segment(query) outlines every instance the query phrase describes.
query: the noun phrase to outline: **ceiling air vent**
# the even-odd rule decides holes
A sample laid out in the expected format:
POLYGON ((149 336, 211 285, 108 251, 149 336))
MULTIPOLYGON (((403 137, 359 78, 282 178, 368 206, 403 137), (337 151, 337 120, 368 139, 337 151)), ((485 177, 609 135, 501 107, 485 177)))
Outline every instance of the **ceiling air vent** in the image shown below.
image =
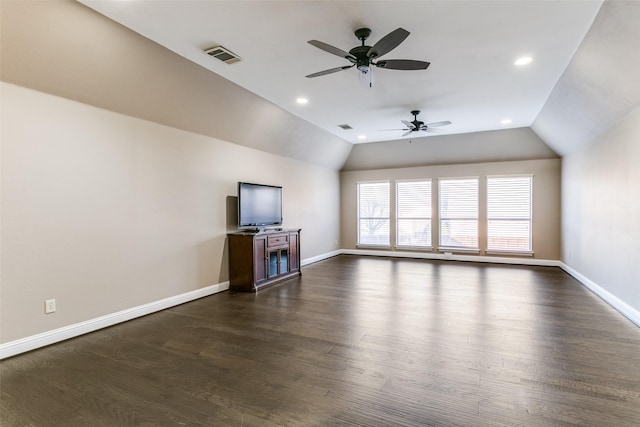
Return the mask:
POLYGON ((350 125, 346 124, 341 124, 343 125, 338 125, 338 127, 342 128, 344 130, 351 130, 353 129, 350 125))
POLYGON ((241 58, 222 46, 216 46, 218 47, 213 47, 205 50, 205 53, 222 61, 228 64, 232 64, 241 60, 241 58))

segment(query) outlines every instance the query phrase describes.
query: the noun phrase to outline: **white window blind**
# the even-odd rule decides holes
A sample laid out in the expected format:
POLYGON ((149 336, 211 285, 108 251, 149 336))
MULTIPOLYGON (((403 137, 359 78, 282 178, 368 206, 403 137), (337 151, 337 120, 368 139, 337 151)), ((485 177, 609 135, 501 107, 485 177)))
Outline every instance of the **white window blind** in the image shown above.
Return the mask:
POLYGON ((531 235, 532 201, 532 176, 513 176, 511 177, 487 177, 487 204, 488 234, 487 249, 499 251, 526 252, 532 251, 531 235))
POLYGON ((396 242, 397 246, 423 247, 427 248, 431 246, 432 231, 431 228, 432 206, 432 184, 431 180, 425 180, 423 181, 400 181, 396 183, 396 211, 397 209, 396 242))
POLYGON ((386 246, 390 246, 390 186, 389 182, 358 183, 358 244, 363 245, 386 246))
POLYGON ((478 178, 457 178, 453 179, 440 179, 439 184, 439 223, 440 227, 439 240, 440 247, 447 248, 478 249, 478 178))

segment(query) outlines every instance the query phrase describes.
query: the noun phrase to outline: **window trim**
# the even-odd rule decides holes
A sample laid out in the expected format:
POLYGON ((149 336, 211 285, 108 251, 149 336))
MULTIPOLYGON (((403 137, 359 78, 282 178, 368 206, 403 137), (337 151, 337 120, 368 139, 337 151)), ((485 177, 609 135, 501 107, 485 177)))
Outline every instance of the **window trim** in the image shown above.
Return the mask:
MULTIPOLYGON (((534 256, 533 239, 533 230, 534 188, 534 174, 501 174, 497 175, 485 175, 486 197, 486 227, 487 237, 485 253, 489 255, 497 255, 534 256), (492 179, 509 178, 530 178, 529 220, 529 250, 489 249, 489 222, 491 219, 489 216, 489 180, 492 179)), ((507 218, 499 218, 502 220, 510 220, 507 218)))
POLYGON ((395 237, 395 246, 393 247, 403 250, 407 250, 411 249, 416 250, 433 251, 433 223, 434 217, 433 194, 433 178, 416 178, 414 179, 405 179, 395 180, 395 237), (424 182, 429 184, 431 201, 429 201, 430 207, 429 218, 414 217, 416 218, 400 218, 399 214, 398 191, 398 185, 402 183, 406 183, 408 182, 424 182), (406 219, 429 220, 431 231, 430 240, 427 246, 415 245, 410 245, 400 244, 398 241, 400 236, 399 229, 399 221, 402 219, 406 219))
POLYGON ((445 252, 469 252, 480 253, 480 175, 477 176, 438 177, 438 199, 437 214, 438 236, 438 251, 445 252), (443 219, 441 215, 442 203, 441 181, 453 181, 455 180, 475 180, 477 188, 476 189, 476 218, 456 218, 456 220, 476 220, 476 247, 448 246, 442 244, 442 221, 443 219))
POLYGON ((356 181, 356 248, 364 248, 387 249, 391 248, 392 233, 391 226, 391 180, 370 180, 365 181, 356 181), (384 183, 388 184, 389 198, 388 217, 385 218, 389 221, 389 232, 387 244, 360 243, 360 219, 382 219, 377 217, 370 217, 360 218, 360 190, 362 184, 384 184, 384 183))

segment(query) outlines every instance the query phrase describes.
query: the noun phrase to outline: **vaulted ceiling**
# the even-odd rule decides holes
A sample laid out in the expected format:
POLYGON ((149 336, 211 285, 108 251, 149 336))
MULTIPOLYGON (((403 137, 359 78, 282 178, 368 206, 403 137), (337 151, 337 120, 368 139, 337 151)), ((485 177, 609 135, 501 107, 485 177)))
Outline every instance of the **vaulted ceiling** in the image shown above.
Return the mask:
POLYGON ((541 109, 531 127, 545 142, 559 154, 563 156, 577 150, 613 125, 640 105, 640 2, 635 0, 627 1, 614 0, 605 2, 586 36, 541 109))
MULTIPOLYGON (((453 135, 530 127, 539 138, 524 138, 530 142, 515 148, 488 138, 474 150, 484 152, 475 159, 503 159, 505 150, 514 152, 512 158, 558 155, 566 155, 598 135, 638 105, 640 98, 640 83, 636 73, 640 66, 640 2, 591 0, 519 1, 480 0, 470 1, 187 1, 169 2, 83 0, 79 1, 210 71, 241 86, 293 114, 353 144, 383 142, 383 146, 353 150, 346 167, 383 167, 401 140, 426 141, 425 135, 432 137, 426 157, 465 161, 454 153, 470 153, 456 144, 453 135), (411 34, 382 59, 411 59, 431 62, 426 70, 393 70, 374 68, 375 83, 371 88, 360 85, 355 67, 314 78, 306 78, 310 73, 351 64, 339 54, 361 44, 353 31, 364 26, 373 30, 365 44, 372 45, 397 28, 404 28, 411 34), (449 120, 453 124, 435 129, 436 133, 408 132, 401 120, 412 121, 411 110, 421 110, 418 118, 426 123, 449 120), (240 56, 242 60, 230 65, 204 54, 205 49, 220 44, 240 56), (308 40, 318 40, 338 49, 338 55, 313 47, 308 40), (527 66, 515 66, 514 62, 525 55, 533 59, 527 66), (295 102, 300 96, 309 100, 304 106, 295 102), (353 129, 342 130, 344 123, 353 129)), ((396 166, 415 163, 415 152, 402 160, 395 151, 396 166)))
POLYGON ((640 105, 640 2, 634 0, 474 1, 215 1, 69 0, 65 1, 2 2, 2 80, 115 111, 335 169, 365 169, 423 164, 560 157, 580 148, 640 105), (376 80, 372 89, 359 86, 356 68, 308 79, 309 73, 349 64, 347 60, 306 43, 316 39, 346 51, 359 44, 352 32, 360 27, 371 27, 370 45, 400 26, 411 34, 382 59, 412 59, 432 62, 427 70, 409 71, 374 69, 376 80), (422 110, 419 118, 425 122, 451 120, 436 133, 414 132, 404 137, 402 128, 413 110, 422 110), (243 58, 231 66, 207 55, 203 50, 220 44, 243 58), (515 67, 514 61, 525 54, 533 59, 526 67, 515 67), (307 105, 297 105, 296 98, 307 97, 307 105), (340 124, 349 124, 353 130, 342 130, 340 124))
MULTIPOLYGON (((439 135, 446 135, 530 126, 533 122, 588 31, 601 5, 601 0, 562 1, 330 1, 137 1, 79 0, 84 4, 184 57, 270 101, 288 111, 353 144, 401 139, 405 128, 401 120, 413 121, 412 110, 420 110, 419 120, 426 122, 452 121, 451 125, 437 129, 439 135), (373 88, 360 86, 356 68, 314 78, 304 76, 323 70, 351 65, 350 61, 307 44, 308 40, 318 40, 345 51, 362 44, 353 33, 363 26, 372 30, 365 44, 370 46, 400 26, 410 32, 409 36, 381 59, 411 59, 431 62, 429 69, 416 71, 373 69, 375 81, 373 88), (226 64, 205 54, 204 50, 220 44, 242 58, 238 63, 226 64), (529 65, 518 67, 513 63, 523 55, 533 58, 529 65), (295 102, 300 96, 309 100, 304 106, 295 102), (347 124, 353 129, 345 130, 338 126, 347 124)), ((420 132, 407 135, 406 139, 430 134, 420 132)))

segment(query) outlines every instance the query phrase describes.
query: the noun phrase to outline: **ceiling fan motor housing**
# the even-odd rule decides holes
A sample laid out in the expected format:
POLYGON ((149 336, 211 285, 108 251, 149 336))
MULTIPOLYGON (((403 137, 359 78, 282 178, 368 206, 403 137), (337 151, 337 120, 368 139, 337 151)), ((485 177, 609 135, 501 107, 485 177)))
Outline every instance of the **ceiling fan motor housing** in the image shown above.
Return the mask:
POLYGON ((355 61, 357 69, 364 72, 368 71, 370 64, 370 59, 367 55, 371 48, 371 47, 365 45, 365 41, 370 35, 372 31, 368 28, 360 28, 355 31, 355 35, 363 44, 354 48, 348 52, 355 57, 357 61, 355 61))
POLYGON ((348 52, 356 58, 355 62, 358 69, 361 70, 363 69, 360 67, 369 67, 370 63, 370 59, 367 54, 371 47, 362 45, 364 46, 359 46, 352 49, 348 52))
POLYGON ((411 111, 411 113, 414 117, 414 120, 411 122, 414 126, 414 130, 418 130, 421 129, 424 124, 424 122, 417 119, 417 115, 420 114, 420 110, 415 110, 411 111))

